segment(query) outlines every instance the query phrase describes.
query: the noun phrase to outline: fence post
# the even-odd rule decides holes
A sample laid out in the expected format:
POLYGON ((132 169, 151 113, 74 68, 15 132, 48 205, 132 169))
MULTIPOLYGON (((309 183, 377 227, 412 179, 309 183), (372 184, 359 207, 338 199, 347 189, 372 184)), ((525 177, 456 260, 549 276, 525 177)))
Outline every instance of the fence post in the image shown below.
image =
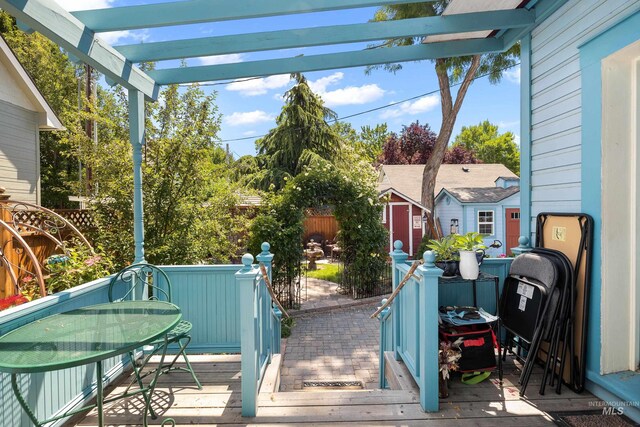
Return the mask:
MULTIPOLYGON (((280 353, 280 335, 276 338, 275 334, 280 330, 279 325, 275 325, 273 312, 273 309, 279 323, 282 314, 276 307, 275 309, 272 302, 268 304, 268 310, 264 310, 266 311, 264 320, 267 322, 269 339, 268 341, 270 349, 268 353, 268 363, 271 363, 271 359, 272 353, 280 353)), ((256 256, 257 261, 264 264, 270 281, 272 279, 272 262, 274 255, 270 251, 270 244, 264 241, 261 245, 262 252, 256 256)), ((271 301, 269 294, 266 289, 262 289, 264 297, 271 301)))
POLYGON ((428 412, 439 411, 439 397, 438 393, 439 381, 439 371, 438 354, 439 348, 438 325, 438 280, 444 272, 435 266, 435 252, 427 251, 423 254, 424 264, 418 268, 423 281, 419 287, 419 320, 418 329, 419 337, 418 341, 419 355, 419 378, 420 402, 423 409, 428 412))
POLYGON ((256 276, 257 272, 253 267, 254 257, 250 254, 245 254, 242 258, 243 267, 235 275, 236 283, 239 288, 240 312, 241 352, 241 385, 242 407, 242 416, 251 417, 256 416, 257 410, 258 379, 259 371, 259 357, 257 321, 258 311, 256 293, 256 276))
MULTIPOLYGON (((397 267, 398 265, 406 262, 409 256, 408 254, 402 251, 403 243, 399 240, 394 241, 394 250, 389 253, 392 260, 392 289, 394 292, 401 279, 401 274, 397 267)), ((400 335, 400 305, 397 301, 393 301, 391 318, 392 322, 392 343, 395 360, 399 360, 399 356, 398 351, 400 335)))

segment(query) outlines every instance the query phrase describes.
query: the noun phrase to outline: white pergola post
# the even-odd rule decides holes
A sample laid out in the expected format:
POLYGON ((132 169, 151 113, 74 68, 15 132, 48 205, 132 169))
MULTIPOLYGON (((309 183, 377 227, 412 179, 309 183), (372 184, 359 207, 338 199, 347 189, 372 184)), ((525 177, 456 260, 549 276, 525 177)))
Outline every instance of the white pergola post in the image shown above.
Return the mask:
POLYGON ((142 147, 145 143, 145 110, 144 106, 145 98, 143 93, 137 90, 129 89, 129 110, 130 140, 133 150, 134 206, 133 205, 135 254, 134 263, 138 263, 145 262, 144 251, 143 199, 142 182, 142 147))

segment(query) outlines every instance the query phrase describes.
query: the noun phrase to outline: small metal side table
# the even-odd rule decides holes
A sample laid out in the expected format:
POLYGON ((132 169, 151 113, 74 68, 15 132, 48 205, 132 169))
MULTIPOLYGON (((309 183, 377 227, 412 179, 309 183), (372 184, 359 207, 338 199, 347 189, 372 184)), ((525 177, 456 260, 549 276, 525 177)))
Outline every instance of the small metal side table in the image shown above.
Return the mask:
POLYGON ((494 314, 498 319, 490 324, 496 336, 498 354, 497 358, 498 360, 497 365, 500 384, 502 384, 503 379, 503 375, 501 351, 501 341, 500 337, 501 329, 501 323, 499 309, 499 301, 500 297, 499 292, 499 278, 500 277, 481 272, 476 280, 463 279, 460 275, 449 277, 441 277, 439 280, 439 285, 446 286, 472 283, 471 284, 473 293, 473 306, 477 308, 477 284, 488 283, 493 283, 495 291, 495 300, 496 308, 494 314))
MULTIPOLYGON (((182 316, 180 309, 169 302, 146 301, 126 301, 90 306, 36 320, 12 331, 0 337, 0 372, 10 373, 13 391, 20 404, 34 424, 38 426, 82 412, 97 408, 99 425, 104 426, 103 403, 109 402, 143 392, 146 404, 143 416, 143 424, 147 426, 147 414, 150 408, 151 399, 160 371, 158 370, 148 387, 119 395, 114 398, 104 399, 102 362, 109 358, 123 354, 150 343, 163 336, 178 324, 182 316), (47 420, 40 421, 27 403, 18 386, 17 375, 51 371, 84 365, 96 362, 97 403, 70 411, 47 420)), ((162 357, 164 361, 166 345, 162 357)))

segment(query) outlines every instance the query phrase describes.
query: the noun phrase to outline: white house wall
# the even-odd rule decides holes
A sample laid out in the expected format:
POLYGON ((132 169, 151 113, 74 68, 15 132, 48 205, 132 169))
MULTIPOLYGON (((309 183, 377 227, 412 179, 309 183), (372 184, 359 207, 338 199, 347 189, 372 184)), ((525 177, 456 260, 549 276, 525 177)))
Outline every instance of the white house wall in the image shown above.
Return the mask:
POLYGON ((38 203, 40 194, 38 146, 39 136, 37 113, 0 100, 0 186, 4 187, 13 200, 18 200, 33 203, 38 203))
POLYGON ((581 80, 578 46, 582 43, 640 7, 640 3, 626 0, 571 0, 533 31, 531 43, 531 96, 532 111, 531 124, 531 229, 535 231, 535 216, 542 211, 567 212, 579 212, 581 208, 581 80))

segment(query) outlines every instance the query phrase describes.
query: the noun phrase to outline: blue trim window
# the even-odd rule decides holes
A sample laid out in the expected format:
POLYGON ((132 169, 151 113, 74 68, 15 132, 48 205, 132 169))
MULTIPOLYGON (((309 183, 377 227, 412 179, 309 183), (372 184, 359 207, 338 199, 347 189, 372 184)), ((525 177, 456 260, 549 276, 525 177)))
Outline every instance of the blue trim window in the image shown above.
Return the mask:
POLYGON ((494 235, 495 219, 494 210, 479 210, 477 213, 477 229, 480 234, 489 236, 494 235))

